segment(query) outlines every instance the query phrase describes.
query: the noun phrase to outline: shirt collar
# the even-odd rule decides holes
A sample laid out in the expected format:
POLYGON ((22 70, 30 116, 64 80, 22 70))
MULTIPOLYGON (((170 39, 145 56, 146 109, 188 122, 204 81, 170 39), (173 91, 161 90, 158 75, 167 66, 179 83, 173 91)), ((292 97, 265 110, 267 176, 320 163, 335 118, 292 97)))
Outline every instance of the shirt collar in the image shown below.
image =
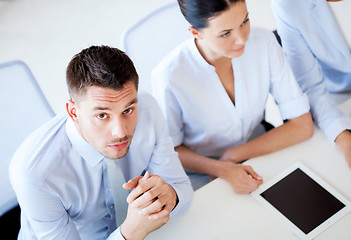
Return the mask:
MULTIPOLYGON (((215 67, 209 64, 204 58, 201 54, 198 48, 197 47, 195 40, 195 38, 192 38, 188 43, 190 46, 190 50, 192 54, 195 58, 202 66, 212 70, 215 71, 215 67)), ((238 58, 239 60, 241 56, 240 57, 231 59, 232 63, 237 62, 238 62, 238 58)), ((247 47, 247 44, 250 38, 250 34, 245 46, 245 48, 247 47)), ((244 55, 247 50, 245 49, 245 51, 243 54, 244 55)))
POLYGON ((92 146, 80 135, 73 122, 71 118, 68 117, 68 119, 66 125, 66 129, 67 135, 72 145, 77 151, 81 156, 84 159, 92 166, 94 166, 103 160, 104 156, 104 155, 99 152, 92 146))
POLYGON ((187 44, 190 44, 190 50, 192 53, 192 55, 197 61, 199 63, 204 67, 208 68, 212 70, 215 70, 215 68, 207 62, 201 54, 199 50, 196 45, 195 38, 192 38, 190 42, 187 44))

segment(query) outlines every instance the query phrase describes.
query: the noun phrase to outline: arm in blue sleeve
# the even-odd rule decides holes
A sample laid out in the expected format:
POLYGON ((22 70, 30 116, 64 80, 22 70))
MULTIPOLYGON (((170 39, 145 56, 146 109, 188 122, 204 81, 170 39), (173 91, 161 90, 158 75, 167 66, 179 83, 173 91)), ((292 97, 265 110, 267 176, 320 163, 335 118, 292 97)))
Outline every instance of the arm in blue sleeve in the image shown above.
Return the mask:
MULTIPOLYGON (((284 51, 287 57, 289 63, 302 90, 308 96, 312 115, 316 124, 320 127, 330 141, 334 141, 337 136, 344 130, 350 126, 350 120, 340 111, 335 103, 334 103, 327 90, 324 76, 317 59, 311 51, 307 42, 293 19, 300 16, 294 16, 295 10, 288 11, 284 2, 277 0, 272 2, 272 6, 277 22, 278 32, 281 38, 284 51)), ((305 21, 309 21, 307 15, 305 21)))

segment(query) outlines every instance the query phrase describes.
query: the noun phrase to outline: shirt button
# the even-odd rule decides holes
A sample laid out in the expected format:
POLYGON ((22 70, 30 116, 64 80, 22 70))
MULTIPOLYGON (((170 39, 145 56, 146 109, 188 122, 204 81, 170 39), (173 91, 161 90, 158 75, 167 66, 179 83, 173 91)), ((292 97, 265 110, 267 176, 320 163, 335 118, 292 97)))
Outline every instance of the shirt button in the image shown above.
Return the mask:
POLYGON ((111 205, 110 208, 113 209, 114 205, 111 205))

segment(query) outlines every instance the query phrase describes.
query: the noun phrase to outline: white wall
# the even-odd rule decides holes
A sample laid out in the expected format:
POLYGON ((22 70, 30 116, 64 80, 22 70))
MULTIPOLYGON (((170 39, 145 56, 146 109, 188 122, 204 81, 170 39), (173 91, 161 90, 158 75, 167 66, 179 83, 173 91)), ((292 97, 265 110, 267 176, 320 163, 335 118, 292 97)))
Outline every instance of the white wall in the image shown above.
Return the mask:
MULTIPOLYGON (((65 69, 72 56, 90 45, 109 45, 120 48, 120 37, 124 29, 151 10, 174 0, 2 0, 0 4, 0 62, 18 59, 28 64, 52 107, 56 113, 63 111, 67 94, 65 82, 65 69)), ((275 21, 270 8, 270 0, 246 0, 252 24, 265 27, 271 30, 275 29, 275 21)), ((349 25, 351 17, 347 15, 351 12, 351 4, 350 0, 331 4, 337 14, 337 18, 349 42, 351 42, 351 29, 349 25)))
POLYGON ((8 0, 0 2, 0 62, 19 59, 25 62, 32 71, 52 107, 56 113, 63 111, 67 93, 65 79, 65 68, 74 54, 91 45, 108 45, 120 48, 120 36, 125 28, 136 21, 136 19, 157 7, 173 0, 8 0))

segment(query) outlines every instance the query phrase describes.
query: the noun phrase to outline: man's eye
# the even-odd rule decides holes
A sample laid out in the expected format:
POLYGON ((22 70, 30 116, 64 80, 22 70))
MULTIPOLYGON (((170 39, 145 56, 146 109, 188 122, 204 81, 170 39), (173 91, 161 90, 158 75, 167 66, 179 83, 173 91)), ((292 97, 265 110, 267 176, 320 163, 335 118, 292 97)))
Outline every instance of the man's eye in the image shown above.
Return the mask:
POLYGON ((100 119, 106 119, 107 117, 107 115, 105 114, 101 114, 97 115, 97 118, 100 119))
POLYGON ((133 109, 129 108, 130 109, 126 109, 123 113, 124 114, 129 114, 133 112, 133 109))

